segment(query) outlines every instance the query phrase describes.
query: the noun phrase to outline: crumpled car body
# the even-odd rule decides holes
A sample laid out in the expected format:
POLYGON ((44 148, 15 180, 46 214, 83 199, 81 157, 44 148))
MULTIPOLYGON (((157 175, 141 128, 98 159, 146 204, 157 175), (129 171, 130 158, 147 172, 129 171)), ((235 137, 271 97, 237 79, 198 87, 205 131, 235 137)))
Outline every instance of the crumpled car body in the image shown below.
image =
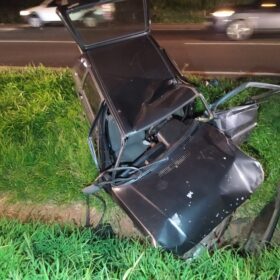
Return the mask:
POLYGON ((58 13, 80 47, 82 54, 74 70, 77 93, 82 103, 91 126, 89 134, 89 146, 100 175, 96 180, 93 190, 104 188, 126 212, 140 231, 151 238, 154 244, 180 255, 190 252, 199 244, 209 245, 221 232, 223 223, 241 204, 245 202, 262 182, 265 176, 259 162, 242 152, 238 146, 246 139, 257 122, 258 104, 254 102, 225 110, 219 110, 220 105, 247 87, 257 87, 279 91, 280 87, 268 84, 250 83, 235 90, 213 104, 209 105, 203 96, 180 73, 164 51, 159 46, 150 33, 149 17, 146 0, 123 0, 121 1, 106 1, 111 7, 113 14, 108 21, 90 28, 74 20, 75 14, 85 10, 94 9, 105 1, 89 1, 85 4, 72 4, 60 7, 58 13))

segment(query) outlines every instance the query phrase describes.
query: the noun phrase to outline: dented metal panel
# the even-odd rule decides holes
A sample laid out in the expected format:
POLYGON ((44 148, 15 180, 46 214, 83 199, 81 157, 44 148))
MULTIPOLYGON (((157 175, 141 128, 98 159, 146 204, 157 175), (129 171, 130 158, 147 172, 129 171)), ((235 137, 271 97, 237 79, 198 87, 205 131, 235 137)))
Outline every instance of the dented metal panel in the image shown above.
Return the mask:
POLYGON ((222 131, 229 137, 231 138, 234 143, 238 145, 245 141, 251 132, 255 127, 257 123, 258 110, 259 106, 255 104, 251 105, 239 106, 228 110, 219 112, 215 114, 213 121, 214 125, 222 131))
POLYGON ((243 84, 226 94, 221 98, 215 102, 210 106, 213 112, 214 118, 212 122, 215 126, 225 133, 236 145, 238 145, 245 141, 248 137, 257 124, 258 111, 259 107, 259 103, 273 95, 280 92, 280 86, 272 84, 256 82, 249 82, 243 84), (244 90, 253 88, 258 89, 269 90, 266 93, 249 98, 248 104, 242 105, 237 106, 226 110, 222 110, 218 109, 220 106, 225 104, 237 95, 241 94, 244 90))
POLYGON ((199 242, 249 197, 265 178, 260 163, 249 157, 242 152, 217 129, 207 124, 200 124, 191 137, 186 139, 168 155, 169 161, 160 165, 149 174, 133 184, 111 188, 112 193, 132 218, 137 223, 144 233, 149 234, 157 244, 178 254, 182 254, 186 252, 199 242))

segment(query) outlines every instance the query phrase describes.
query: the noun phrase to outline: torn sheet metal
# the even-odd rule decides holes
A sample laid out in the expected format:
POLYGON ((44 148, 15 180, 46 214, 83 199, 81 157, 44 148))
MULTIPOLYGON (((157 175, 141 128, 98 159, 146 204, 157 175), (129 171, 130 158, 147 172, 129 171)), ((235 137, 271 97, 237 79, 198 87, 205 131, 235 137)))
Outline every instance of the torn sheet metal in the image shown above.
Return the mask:
POLYGON ((280 92, 280 86, 271 84, 255 82, 249 82, 241 85, 228 93, 211 105, 210 106, 213 112, 214 118, 212 122, 215 126, 226 134, 237 145, 239 145, 245 141, 248 137, 257 124, 257 120, 258 114, 259 104, 271 96, 280 92), (242 93, 246 89, 251 88, 267 90, 269 91, 250 98, 251 102, 247 104, 238 106, 225 110, 219 110, 218 108, 236 96, 242 93))
POLYGON ((195 133, 180 146, 169 155, 169 162, 163 164, 149 174, 133 184, 112 188, 111 192, 144 233, 149 235, 155 240, 157 244, 177 254, 182 254, 186 252, 199 242, 249 197, 264 179, 262 167, 257 161, 249 157, 242 152, 218 130, 207 124, 200 125, 195 133))
POLYGON ((238 145, 245 141, 248 137, 257 124, 258 109, 258 105, 254 104, 252 105, 238 106, 228 110, 219 112, 215 114, 215 116, 213 120, 213 124, 222 131, 230 138, 231 138, 234 143, 238 145))

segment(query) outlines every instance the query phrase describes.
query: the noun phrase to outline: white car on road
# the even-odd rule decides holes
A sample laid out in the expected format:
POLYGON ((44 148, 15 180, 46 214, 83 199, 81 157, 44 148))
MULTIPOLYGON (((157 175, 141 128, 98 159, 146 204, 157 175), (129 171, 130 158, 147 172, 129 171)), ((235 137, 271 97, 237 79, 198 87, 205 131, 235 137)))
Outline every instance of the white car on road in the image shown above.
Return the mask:
MULTIPOLYGON (((57 6, 60 5, 64 5, 66 1, 62 0, 44 0, 40 5, 23 10, 20 11, 20 15, 33 27, 41 27, 45 24, 52 23, 57 23, 62 22, 56 12, 57 6)), ((92 27, 96 26, 99 22, 107 21, 107 22, 112 20, 112 15, 114 11, 114 5, 105 3, 105 4, 100 5, 100 7, 79 12, 76 12, 74 16, 73 14, 70 20, 80 22, 88 27, 92 27)))
POLYGON ((40 4, 40 5, 23 10, 20 11, 20 16, 21 16, 33 27, 40 27, 47 23, 52 23, 59 22, 61 21, 57 14, 56 15, 57 1, 55 0, 45 0, 45 1, 40 4))

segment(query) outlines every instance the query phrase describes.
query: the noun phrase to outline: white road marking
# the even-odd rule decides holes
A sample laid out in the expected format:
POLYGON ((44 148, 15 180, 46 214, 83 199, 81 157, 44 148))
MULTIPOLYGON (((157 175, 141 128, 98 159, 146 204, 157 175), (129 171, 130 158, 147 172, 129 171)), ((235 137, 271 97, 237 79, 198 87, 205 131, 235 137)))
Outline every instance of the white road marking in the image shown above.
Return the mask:
POLYGON ((183 28, 171 28, 167 29, 161 28, 153 28, 152 26, 151 30, 154 31, 162 31, 166 32, 171 31, 200 31, 204 29, 197 27, 199 28, 188 28, 188 29, 181 27, 183 28))
POLYGON ((238 45, 243 46, 241 45, 248 46, 257 46, 255 45, 262 46, 280 46, 280 41, 278 42, 185 42, 184 45, 207 45, 215 45, 213 46, 222 45, 220 46, 227 45, 238 45))
POLYGON ((220 76, 224 75, 229 76, 269 76, 269 77, 273 76, 280 77, 280 73, 261 72, 235 71, 195 71, 189 70, 191 71, 185 70, 182 71, 186 74, 198 75, 207 76, 216 76, 214 75, 220 76))
POLYGON ((42 43, 59 44, 75 44, 75 42, 73 41, 59 41, 43 40, 0 40, 0 43, 42 43))
MULTIPOLYGON (((238 45, 243 46, 241 45, 248 46, 257 46, 255 45, 262 46, 280 46, 280 41, 278 42, 185 42, 184 45, 188 45, 190 46, 195 45, 211 45, 215 46, 220 45, 238 45)), ((50 40, 0 40, 0 43, 45 43, 56 44, 54 43, 63 44, 73 44, 76 42, 67 40, 62 41, 50 40)))
POLYGON ((17 28, 11 27, 8 27, 4 28, 0 28, 1 33, 2 31, 5 32, 14 31, 19 29, 17 28))

